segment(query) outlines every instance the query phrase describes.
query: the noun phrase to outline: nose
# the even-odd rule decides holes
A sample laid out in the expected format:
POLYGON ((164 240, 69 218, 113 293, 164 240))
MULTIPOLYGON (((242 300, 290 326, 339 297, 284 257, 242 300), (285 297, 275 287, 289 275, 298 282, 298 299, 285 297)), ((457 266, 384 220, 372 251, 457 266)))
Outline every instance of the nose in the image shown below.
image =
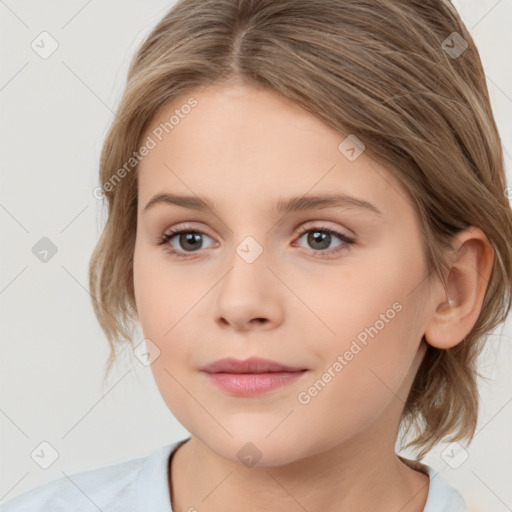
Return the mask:
POLYGON ((256 255, 254 246, 249 242, 239 244, 233 257, 230 261, 231 266, 216 288, 216 318, 223 328, 230 326, 238 331, 247 331, 255 328, 262 329, 272 329, 281 323, 283 319, 285 297, 283 295, 283 285, 268 266, 268 259, 264 250, 256 255))

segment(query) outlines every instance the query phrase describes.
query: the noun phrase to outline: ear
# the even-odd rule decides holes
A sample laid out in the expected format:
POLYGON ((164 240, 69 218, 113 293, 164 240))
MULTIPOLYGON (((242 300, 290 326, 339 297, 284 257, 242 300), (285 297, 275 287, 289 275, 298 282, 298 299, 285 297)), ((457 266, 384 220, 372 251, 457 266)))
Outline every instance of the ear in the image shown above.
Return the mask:
POLYGON ((425 332, 426 341, 432 346, 442 349, 448 349, 458 344, 468 335, 475 324, 479 316, 492 269, 495 252, 487 237, 480 228, 472 226, 454 236, 453 246, 455 255, 446 279, 448 296, 441 282, 434 298, 434 311, 430 319, 425 332))

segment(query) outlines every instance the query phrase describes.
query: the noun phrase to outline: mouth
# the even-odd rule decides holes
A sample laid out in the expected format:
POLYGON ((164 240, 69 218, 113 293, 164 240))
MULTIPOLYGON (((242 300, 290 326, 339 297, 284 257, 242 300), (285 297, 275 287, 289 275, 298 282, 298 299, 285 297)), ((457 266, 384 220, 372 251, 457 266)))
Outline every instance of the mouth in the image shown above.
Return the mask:
POLYGON ((237 374, 259 373, 298 372, 307 370, 307 368, 285 365, 268 359, 264 359, 256 357, 252 357, 246 360, 240 360, 233 358, 225 358, 217 360, 201 368, 202 371, 209 373, 227 373, 237 374))
POLYGON ((270 360, 258 358, 251 358, 244 361, 231 358, 224 358, 216 361, 200 369, 205 373, 210 382, 229 394, 235 396, 252 396, 260 394, 291 384, 301 378, 308 372, 307 368, 285 365, 270 360))

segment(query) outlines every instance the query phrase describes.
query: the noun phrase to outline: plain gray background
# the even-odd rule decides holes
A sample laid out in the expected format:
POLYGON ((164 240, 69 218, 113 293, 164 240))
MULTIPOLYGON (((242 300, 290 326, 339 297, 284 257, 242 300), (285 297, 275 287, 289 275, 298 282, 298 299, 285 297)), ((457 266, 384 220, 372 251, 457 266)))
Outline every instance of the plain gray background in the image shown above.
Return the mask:
MULTIPOLYGON (((101 146, 124 85, 129 62, 138 45, 174 2, 131 0, 85 0, 37 2, 20 0, 0 1, 1 66, 0 70, 1 156, 0 219, 2 227, 0 289, 1 333, 0 379, 0 503, 38 485, 62 476, 148 454, 156 447, 186 437, 189 433, 177 422, 161 398, 148 367, 143 366, 129 351, 103 387, 101 382, 108 344, 94 316, 88 291, 87 265, 105 218, 92 190, 98 185, 97 168, 101 146), (55 52, 43 60, 30 45, 45 30, 59 44, 55 52), (53 464, 44 470, 30 456, 44 442, 50 443, 59 455, 53 464), (31 250, 45 236, 57 247, 57 253, 44 264, 31 250)), ((438 446, 423 459, 464 494, 470 511, 503 512, 512 510, 512 489, 510 483, 512 452, 512 335, 510 318, 504 328, 491 337, 479 369, 490 380, 481 382, 481 414, 476 438, 468 449, 467 459, 457 468, 452 468, 442 456, 449 443, 438 446)), ((512 153, 512 67, 511 0, 459 0, 455 2, 481 53, 498 126, 508 155, 512 153)), ((509 186, 511 159, 507 156, 509 186)))

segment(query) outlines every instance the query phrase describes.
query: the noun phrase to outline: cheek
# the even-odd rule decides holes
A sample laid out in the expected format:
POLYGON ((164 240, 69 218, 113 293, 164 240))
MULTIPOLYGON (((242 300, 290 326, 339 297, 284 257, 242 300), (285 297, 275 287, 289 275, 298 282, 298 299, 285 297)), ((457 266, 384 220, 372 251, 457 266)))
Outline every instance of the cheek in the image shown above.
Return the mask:
POLYGON ((194 284, 194 280, 189 278, 187 271, 182 269, 178 266, 169 264, 166 258, 164 249, 160 247, 148 249, 142 248, 136 243, 134 255, 134 289, 139 321, 146 337, 153 337, 167 339, 172 333, 173 326, 190 310, 194 303, 198 301, 201 295, 194 284))
POLYGON ((191 319, 195 313, 194 308, 205 294, 205 287, 195 285, 188 272, 167 263, 165 257, 157 251, 142 250, 136 245, 134 256, 134 289, 139 321, 144 337, 149 339, 160 349, 160 356, 150 365, 157 383, 164 391, 173 386, 171 374, 180 373, 182 367, 192 364, 193 349, 197 351, 198 347, 191 336, 191 319))
POLYGON ((311 431, 322 432, 328 437, 349 439, 371 425, 388 409, 391 417, 399 415, 404 404, 411 384, 408 380, 411 366, 417 350, 411 338, 411 334, 407 319, 407 305, 387 323, 370 322, 371 313, 362 326, 353 321, 338 323, 340 331, 344 328, 352 331, 355 335, 339 336, 322 345, 322 363, 316 370, 310 381, 301 390, 299 409, 303 418, 307 417, 311 431))
POLYGON ((345 407, 362 411, 363 407, 370 413, 391 398, 405 378, 415 357, 421 337, 421 319, 418 314, 417 302, 421 289, 411 294, 412 284, 421 279, 421 267, 414 260, 403 255, 380 250, 379 255, 381 265, 370 265, 370 261, 360 262, 350 268, 350 272, 335 274, 323 292, 323 305, 319 294, 310 296, 316 301, 312 309, 321 312, 320 316, 331 331, 315 338, 315 343, 311 345, 321 363, 316 367, 323 384, 322 374, 326 373, 325 380, 333 383, 326 385, 332 395, 324 398, 345 407))

